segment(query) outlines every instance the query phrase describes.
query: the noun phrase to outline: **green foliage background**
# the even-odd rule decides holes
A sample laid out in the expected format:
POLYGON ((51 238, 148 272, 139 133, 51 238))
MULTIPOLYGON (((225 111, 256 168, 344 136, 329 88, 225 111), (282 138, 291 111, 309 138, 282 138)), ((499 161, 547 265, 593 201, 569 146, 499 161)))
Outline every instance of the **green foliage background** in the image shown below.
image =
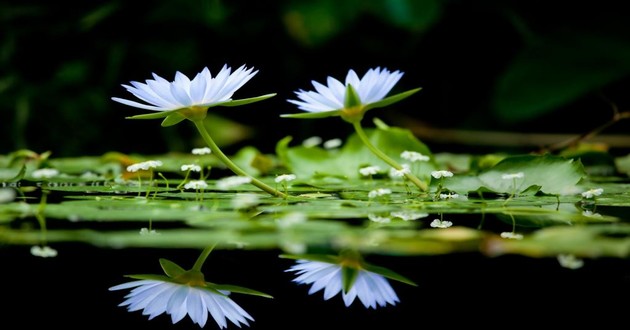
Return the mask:
MULTIPOLYGON (((550 2, 534 1, 377 0, 243 1, 196 0, 143 2, 112 0, 82 2, 12 1, 0 3, 0 154, 24 147, 40 152, 51 150, 55 156, 99 154, 112 150, 143 153, 183 151, 200 144, 193 129, 182 125, 162 130, 155 122, 128 121, 123 118, 140 112, 109 100, 112 96, 129 97, 120 84, 148 79, 152 72, 171 80, 176 70, 192 76, 207 65, 215 73, 226 63, 234 68, 246 64, 261 70, 237 95, 242 98, 276 91, 278 97, 244 108, 216 110, 214 134, 222 145, 252 144, 271 152, 276 142, 289 134, 300 140, 314 135, 345 138, 351 127, 334 119, 309 121, 278 118, 280 114, 299 111, 286 101, 297 89, 311 89, 310 80, 323 81, 328 75, 342 79, 350 67, 361 74, 375 65, 406 72, 396 89, 424 88, 418 95, 376 114, 392 125, 410 127, 425 125, 436 127, 529 132, 558 132, 581 133, 611 118, 612 109, 602 96, 616 103, 622 109, 627 108, 630 79, 630 24, 617 1, 601 1, 594 5, 563 1, 550 2)), ((612 127, 606 132, 628 132, 627 122, 612 127)), ((432 151, 448 147, 433 144, 432 151)))

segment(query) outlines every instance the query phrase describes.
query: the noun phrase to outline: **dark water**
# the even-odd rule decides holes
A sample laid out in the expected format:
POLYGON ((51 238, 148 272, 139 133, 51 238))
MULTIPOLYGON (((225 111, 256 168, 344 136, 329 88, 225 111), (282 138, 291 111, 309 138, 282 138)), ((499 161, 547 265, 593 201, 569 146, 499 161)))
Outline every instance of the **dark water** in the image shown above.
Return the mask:
MULTIPOLYGON (((394 270, 416 282, 418 287, 392 282, 401 302, 397 306, 366 310, 357 300, 347 309, 338 295, 324 302, 321 291, 309 297, 307 286, 291 283, 292 275, 283 271, 292 265, 292 261, 278 258, 279 251, 235 251, 215 250, 204 265, 207 281, 245 286, 271 294, 275 299, 233 294, 233 299, 254 317, 251 329, 339 329, 420 329, 455 326, 462 327, 506 328, 523 325, 536 326, 576 326, 592 320, 598 328, 611 328, 626 320, 627 310, 625 299, 630 293, 630 261, 621 259, 586 260, 584 268, 576 270, 563 269, 554 258, 537 259, 515 256, 489 258, 476 254, 413 257, 367 256, 366 261, 394 270)), ((58 257, 45 259, 31 256, 28 247, 5 246, 0 249, 2 292, 2 329, 61 327, 60 329, 124 328, 129 329, 197 329, 188 316, 177 324, 171 324, 169 315, 161 315, 150 321, 140 311, 128 313, 124 307, 118 307, 127 291, 109 292, 108 287, 127 281, 123 274, 161 273, 158 258, 165 257, 187 268, 193 264, 199 251, 186 249, 178 250, 134 249, 112 250, 77 244, 54 245, 59 252, 58 257)), ((204 329, 218 329, 217 325, 210 318, 204 329)), ((228 329, 238 328, 230 323, 228 329)))

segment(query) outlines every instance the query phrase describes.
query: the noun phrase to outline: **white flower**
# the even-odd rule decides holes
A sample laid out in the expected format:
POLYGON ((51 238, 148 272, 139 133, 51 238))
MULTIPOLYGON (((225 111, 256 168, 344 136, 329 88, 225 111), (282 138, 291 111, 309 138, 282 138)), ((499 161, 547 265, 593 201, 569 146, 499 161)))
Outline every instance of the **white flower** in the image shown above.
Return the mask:
POLYGON ((450 192, 447 194, 441 193, 439 196, 440 199, 455 199, 459 197, 460 196, 456 193, 452 193, 450 192))
POLYGON ((517 172, 519 173, 503 174, 502 175, 502 179, 509 180, 520 178, 522 178, 524 177, 524 173, 522 172, 517 172))
POLYGON ((524 235, 516 233, 512 232, 503 232, 499 235, 503 238, 519 240, 522 240, 524 235))
POLYGON ((596 196, 600 196, 603 192, 603 189, 601 188, 594 188, 596 189, 591 189, 587 191, 581 193, 582 197, 587 198, 592 198, 596 196))
POLYGON ((295 272, 298 276, 292 281, 301 284, 313 284, 307 293, 312 294, 324 289, 324 299, 327 300, 341 292, 345 305, 350 306, 357 296, 366 308, 377 308, 377 306, 384 307, 388 304, 395 305, 399 300, 393 289, 385 277, 379 274, 362 269, 357 269, 357 273, 355 281, 347 293, 343 288, 342 266, 336 264, 318 261, 301 260, 297 260, 297 264, 288 269, 287 271, 295 272))
POLYGON ((43 169, 38 169, 33 171, 32 173, 32 177, 37 179, 44 178, 51 178, 56 176, 60 173, 57 169, 49 168, 41 168, 43 169))
POLYGON ((452 177, 453 175, 453 173, 449 171, 445 170, 441 170, 437 171, 432 171, 431 173, 432 177, 436 178, 437 179, 444 177, 452 177))
POLYGON ((278 176, 274 179, 276 183, 285 182, 285 181, 287 182, 292 181, 296 179, 296 175, 292 174, 283 174, 278 176))
POLYGON ((231 204, 233 208, 237 210, 250 208, 259 204, 259 196, 255 194, 245 193, 241 193, 243 194, 236 194, 232 200, 231 199, 231 204))
POLYGON ((162 161, 156 160, 150 160, 148 161, 142 162, 130 165, 125 169, 129 172, 136 172, 139 170, 148 170, 151 168, 155 168, 163 165, 162 161))
POLYGON ((294 226, 295 225, 307 222, 308 218, 305 213, 299 212, 290 212, 281 218, 277 219, 276 222, 277 226, 281 229, 286 229, 294 226))
POLYGON ((144 227, 140 229, 139 234, 142 236, 148 236, 159 235, 159 233, 154 229, 149 230, 148 228, 144 227))
POLYGON ((577 269, 583 267, 584 263, 583 259, 578 258, 574 255, 570 254, 561 254, 557 256, 557 259, 561 266, 570 269, 577 269))
POLYGON ((582 213, 583 216, 595 218, 602 218, 602 215, 598 213, 594 213, 590 210, 584 210, 582 213))
POLYGON ((378 215, 370 213, 369 215, 368 213, 368 219, 371 221, 378 223, 390 223, 392 218, 379 216, 378 215))
POLYGON ((402 169, 398 170, 394 168, 390 168, 389 176, 392 178, 397 178, 405 176, 405 174, 409 174, 410 172, 410 166, 407 164, 401 164, 402 169))
POLYGON ((246 184, 251 182, 251 177, 243 176, 230 176, 217 180, 216 185, 218 189, 223 190, 227 190, 241 185, 246 184))
POLYGON ((207 147, 203 147, 201 148, 193 148, 191 151, 192 154, 198 155, 202 155, 211 154, 211 149, 207 147))
POLYGON ((199 172, 201 171, 201 167, 199 165, 193 164, 186 164, 181 166, 181 171, 190 171, 199 172))
POLYGON ((203 180, 192 180, 188 182, 184 185, 185 190, 186 189, 193 189, 197 190, 204 189, 208 187, 208 184, 203 180))
POLYGON ((314 136, 306 139, 302 142, 302 146, 306 148, 311 148, 316 146, 322 143, 322 138, 318 136, 314 136))
POLYGON ((0 204, 10 202, 14 200, 16 196, 16 193, 14 189, 10 188, 0 188, 0 204))
POLYGON ((401 158, 408 160, 412 162, 427 161, 431 160, 430 159, 429 157, 420 153, 413 151, 403 151, 401 154, 401 158))
POLYGON ((57 250, 54 249, 48 246, 40 246, 36 245, 31 247, 30 251, 33 256, 36 256, 44 258, 51 257, 56 257, 58 254, 57 250))
POLYGON ((450 221, 442 220, 438 219, 434 219, 430 224, 431 227, 434 228, 448 228, 452 226, 452 222, 450 221))
POLYGON ((385 188, 377 188, 379 189, 371 190, 368 194, 368 198, 372 199, 373 198, 388 195, 389 195, 393 192, 389 189, 385 188))
POLYGON ((375 166, 367 166, 359 169, 360 174, 364 176, 374 175, 378 174, 378 172, 382 169, 378 166, 374 165, 375 166))
POLYGON ((151 319, 164 313, 170 314, 173 325, 189 315, 193 322, 198 324, 203 328, 208 320, 208 312, 221 328, 226 328, 229 320, 239 327, 243 324, 250 326, 247 320, 253 321, 252 317, 229 297, 230 292, 224 290, 214 291, 201 287, 158 280, 137 280, 110 287, 110 291, 134 288, 125 296, 126 300, 119 306, 126 306, 129 312, 140 310, 151 319))
POLYGON ((152 78, 143 83, 132 81, 131 86, 122 84, 128 91, 147 104, 137 102, 121 98, 113 97, 112 100, 133 107, 155 111, 169 111, 194 107, 207 107, 221 103, 226 103, 230 101, 233 94, 259 71, 252 72, 253 68, 248 69, 243 65, 232 73, 230 67, 224 65, 220 72, 213 78, 207 66, 191 80, 184 74, 176 72, 174 81, 170 82, 154 73, 152 78))
POLYGON ((309 112, 325 112, 343 109, 346 96, 347 85, 352 85, 357 94, 362 105, 374 103, 383 99, 400 79, 404 73, 399 71, 391 72, 389 70, 378 68, 368 70, 366 74, 360 79, 354 70, 349 70, 344 83, 336 79, 329 76, 327 80, 328 86, 312 81, 316 91, 308 91, 300 90, 295 93, 300 100, 287 100, 289 102, 297 105, 299 109, 309 112))
POLYGON ((391 216, 394 217, 400 218, 405 221, 415 220, 426 217, 429 215, 428 213, 414 212, 407 210, 403 210, 405 211, 395 211, 390 213, 391 216))
POLYGON ((331 139, 324 142, 323 147, 326 149, 333 149, 338 147, 342 145, 342 140, 338 138, 334 138, 336 139, 331 139))

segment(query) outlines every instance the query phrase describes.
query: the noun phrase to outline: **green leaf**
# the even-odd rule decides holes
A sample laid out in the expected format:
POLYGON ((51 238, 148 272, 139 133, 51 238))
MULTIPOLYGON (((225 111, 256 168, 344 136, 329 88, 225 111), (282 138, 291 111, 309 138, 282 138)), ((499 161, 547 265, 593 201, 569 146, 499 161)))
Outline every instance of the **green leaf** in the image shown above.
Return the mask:
POLYGON ((161 124, 162 127, 167 127, 172 126, 186 119, 186 117, 180 113, 176 111, 174 112, 170 112, 170 114, 165 118, 164 119, 161 124))
POLYGON ((172 113, 177 111, 179 110, 173 110, 171 111, 161 111, 145 114, 138 115, 127 117, 125 118, 128 119, 142 119, 140 120, 149 119, 158 119, 167 117, 172 113))
POLYGON ((234 285, 218 284, 217 284, 206 282, 207 285, 211 288, 217 290, 224 290, 236 293, 251 295, 258 296, 266 298, 272 298, 274 297, 270 295, 259 291, 247 288, 234 285))
POLYGON ((163 275, 149 274, 136 274, 132 275, 125 275, 125 277, 127 277, 140 280, 152 280, 168 282, 172 282, 172 279, 168 277, 163 275))
POLYGON ((381 267, 366 263, 363 263, 363 268, 368 271, 378 274, 390 279, 414 286, 417 286, 417 284, 411 280, 387 268, 381 267))
POLYGON ((368 104, 364 109, 364 111, 367 111, 371 109, 384 107, 393 104, 402 100, 414 94, 422 89, 423 88, 417 88, 411 90, 390 96, 383 99, 379 101, 368 104))
POLYGON ((359 274, 359 270, 355 268, 351 267, 347 267, 345 266, 343 267, 342 268, 342 287, 344 292, 349 292, 356 280, 359 274))
POLYGON ((178 276, 186 272, 187 271, 175 263, 167 259, 161 258, 160 257, 159 261, 162 268, 165 273, 168 277, 173 278, 178 276))
POLYGON ((244 105, 265 100, 274 96, 278 94, 276 93, 269 93, 271 94, 267 94, 260 96, 249 98, 244 99, 232 100, 226 102, 218 103, 210 105, 212 107, 219 106, 223 106, 230 107, 244 105))
POLYGON ((428 30, 439 20, 442 12, 442 7, 447 3, 439 0, 425 0, 421 1, 413 0, 383 0, 379 1, 369 1, 362 3, 366 6, 369 6, 370 13, 382 19, 384 19, 391 24, 414 32, 414 35, 428 30))
POLYGON ((340 116, 343 110, 339 109, 337 110, 326 111, 320 112, 311 112, 292 114, 284 114, 280 115, 280 117, 285 118, 290 118, 309 119, 313 119, 324 118, 334 116, 340 116))

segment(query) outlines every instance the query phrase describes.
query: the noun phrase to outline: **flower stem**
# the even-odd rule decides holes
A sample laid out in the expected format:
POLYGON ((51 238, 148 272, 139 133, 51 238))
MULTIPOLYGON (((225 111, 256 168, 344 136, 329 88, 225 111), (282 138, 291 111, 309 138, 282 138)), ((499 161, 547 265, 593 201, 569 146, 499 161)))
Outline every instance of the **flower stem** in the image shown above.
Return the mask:
POLYGON ((231 170, 236 174, 241 176, 245 176, 251 178, 251 182, 253 185, 270 194, 277 197, 287 198, 287 195, 273 188, 259 180, 253 177, 248 174, 229 159, 219 148, 208 133, 202 120, 193 120, 196 127, 204 140, 208 145, 212 152, 214 154, 231 170))
MULTIPOLYGON (((362 127, 360 121, 351 122, 357 134, 363 143, 367 146, 369 150, 389 165, 399 171, 404 168, 394 160, 388 156, 379 149, 374 146, 369 140, 362 127)), ((405 177, 418 187, 422 191, 427 191, 428 187, 427 184, 411 173, 405 173, 405 177)))
POLYGON ((201 269, 207 258, 216 245, 216 244, 211 245, 213 246, 209 246, 205 248, 204 249, 197 259, 194 265, 193 266, 192 270, 199 271, 201 271, 201 269))

